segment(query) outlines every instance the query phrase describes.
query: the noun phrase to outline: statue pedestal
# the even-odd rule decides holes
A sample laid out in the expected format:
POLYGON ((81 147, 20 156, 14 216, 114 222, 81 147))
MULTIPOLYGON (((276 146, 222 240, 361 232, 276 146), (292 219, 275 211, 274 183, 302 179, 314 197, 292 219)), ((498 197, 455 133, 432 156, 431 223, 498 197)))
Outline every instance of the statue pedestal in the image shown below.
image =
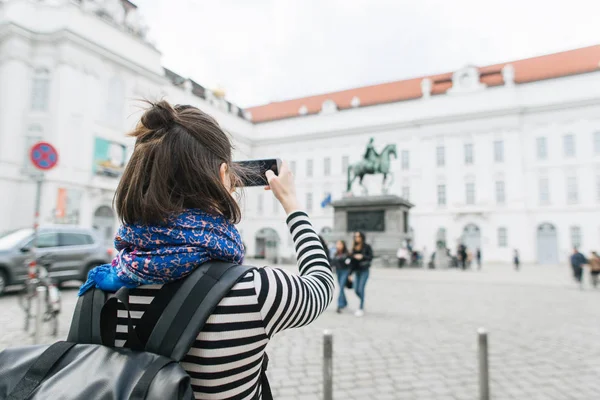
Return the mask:
POLYGON ((442 248, 440 249, 438 248, 435 253, 434 265, 436 269, 446 269, 450 267, 451 263, 451 258, 448 256, 446 248, 442 248))
POLYGON ((347 197, 332 203, 334 210, 334 224, 332 237, 336 240, 345 240, 349 250, 351 250, 354 232, 361 231, 365 233, 367 243, 372 247, 374 255, 377 259, 373 264, 393 265, 397 263, 396 252, 408 235, 409 231, 409 210, 413 205, 404 199, 394 195, 383 195, 379 196, 369 196, 347 197))

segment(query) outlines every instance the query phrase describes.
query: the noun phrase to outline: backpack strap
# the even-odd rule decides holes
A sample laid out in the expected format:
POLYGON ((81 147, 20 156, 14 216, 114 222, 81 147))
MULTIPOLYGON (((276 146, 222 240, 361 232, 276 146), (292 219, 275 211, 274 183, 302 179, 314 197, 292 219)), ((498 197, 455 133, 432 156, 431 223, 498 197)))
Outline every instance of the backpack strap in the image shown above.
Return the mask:
POLYGON ((220 261, 209 261, 200 266, 186 279, 164 310, 150 336, 144 350, 157 354, 163 355, 177 361, 181 361, 193 344, 197 336, 220 301, 241 278, 256 267, 243 266, 220 261))
POLYGON ((75 344, 69 342, 59 341, 48 347, 29 368, 22 378, 13 389, 6 400, 24 400, 29 399, 31 395, 50 371, 75 344))
POLYGON ((263 361, 261 367, 261 373, 260 377, 261 385, 261 400, 273 400, 273 396, 272 393, 266 372, 268 368, 269 359, 266 353, 264 353, 263 361))
POLYGON ((67 341, 82 344, 102 344, 100 318, 101 311, 106 299, 104 292, 97 288, 93 288, 88 290, 78 299, 72 320, 68 336, 67 341))
POLYGON ((155 377, 159 372, 163 368, 170 364, 175 363, 175 361, 162 357, 155 359, 148 367, 142 376, 138 381, 132 391, 129 398, 131 400, 145 400, 151 385, 155 377))

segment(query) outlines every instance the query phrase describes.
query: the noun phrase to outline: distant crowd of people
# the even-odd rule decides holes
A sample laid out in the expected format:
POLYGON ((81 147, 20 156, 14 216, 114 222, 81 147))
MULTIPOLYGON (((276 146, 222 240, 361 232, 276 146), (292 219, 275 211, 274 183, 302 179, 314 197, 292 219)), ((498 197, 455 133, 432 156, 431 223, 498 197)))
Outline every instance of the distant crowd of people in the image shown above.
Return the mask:
MULTIPOLYGON (((342 313, 348 306, 345 289, 354 289, 359 301, 359 305, 354 314, 359 317, 364 316, 365 292, 371 265, 374 255, 371 247, 366 241, 364 232, 354 232, 352 247, 348 248, 344 240, 339 240, 333 245, 328 245, 323 237, 319 237, 324 248, 328 250, 328 256, 331 265, 337 276, 339 290, 337 304, 337 312, 342 313)), ((598 287, 600 275, 600 258, 595 251, 587 258, 575 248, 570 258, 574 279, 582 286, 584 266, 588 265, 590 269, 591 283, 594 288, 598 287)), ((446 254, 449 260, 449 267, 459 268, 463 270, 471 268, 473 262, 476 262, 478 270, 482 268, 482 252, 480 247, 473 252, 462 243, 457 246, 454 256, 447 247, 446 254)), ((425 249, 421 252, 412 249, 411 245, 404 243, 397 252, 398 267, 411 266, 422 266, 425 249)), ((517 272, 521 264, 519 250, 513 249, 512 264, 517 272)), ((429 268, 434 268, 435 251, 429 264, 429 268)))
MULTIPOLYGON (((476 263, 479 270, 482 266, 482 253, 480 248, 478 248, 473 252, 463 244, 459 244, 456 249, 456 251, 453 255, 449 248, 445 248, 445 252, 448 259, 448 263, 447 267, 452 268, 460 268, 463 270, 470 269, 474 260, 476 263)), ((428 264, 429 268, 435 268, 435 262, 436 252, 433 252, 428 264)))

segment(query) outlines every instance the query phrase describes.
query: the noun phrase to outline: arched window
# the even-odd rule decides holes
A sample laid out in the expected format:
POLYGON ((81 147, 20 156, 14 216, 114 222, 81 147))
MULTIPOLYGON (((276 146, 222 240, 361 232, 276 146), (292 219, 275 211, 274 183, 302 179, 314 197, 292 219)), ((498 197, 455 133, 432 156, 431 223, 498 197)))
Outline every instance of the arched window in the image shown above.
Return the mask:
POLYGON ((31 111, 47 111, 49 107, 50 81, 50 73, 48 69, 43 68, 39 68, 34 71, 34 74, 32 83, 31 102, 31 111))
POLYGON ((437 248, 441 248, 446 247, 446 230, 444 227, 440 227, 437 231, 436 236, 436 246, 437 248))
POLYGON ((326 99, 322 104, 321 113, 327 114, 328 113, 333 113, 337 111, 338 107, 336 103, 332 100, 330 99, 326 99))

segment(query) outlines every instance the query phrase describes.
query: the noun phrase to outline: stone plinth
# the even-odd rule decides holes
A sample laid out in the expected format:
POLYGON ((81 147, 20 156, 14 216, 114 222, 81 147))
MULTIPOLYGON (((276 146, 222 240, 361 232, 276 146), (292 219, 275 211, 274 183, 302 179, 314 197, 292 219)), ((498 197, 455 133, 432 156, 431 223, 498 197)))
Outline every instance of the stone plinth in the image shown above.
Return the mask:
POLYGON ((371 245, 376 257, 395 262, 396 252, 408 235, 409 229, 409 210, 413 205, 404 199, 394 195, 349 197, 333 202, 334 212, 334 224, 332 237, 337 240, 341 239, 346 241, 349 249, 352 245, 352 234, 356 231, 363 231, 367 238, 367 243, 371 245))

